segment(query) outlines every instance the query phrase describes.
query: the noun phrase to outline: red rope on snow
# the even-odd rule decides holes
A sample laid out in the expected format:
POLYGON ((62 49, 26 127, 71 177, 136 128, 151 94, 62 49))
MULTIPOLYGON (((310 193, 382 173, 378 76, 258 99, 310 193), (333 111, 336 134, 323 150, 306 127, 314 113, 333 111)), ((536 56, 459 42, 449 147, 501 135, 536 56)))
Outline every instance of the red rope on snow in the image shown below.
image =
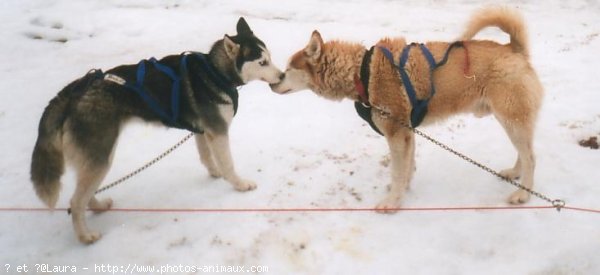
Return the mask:
MULTIPOLYGON (((159 213, 246 213, 253 212, 257 213, 274 212, 374 212, 378 210, 374 208, 186 208, 111 208, 106 212, 136 212, 159 213)), ((479 211, 506 210, 523 210, 546 209, 557 209, 553 206, 466 206, 464 207, 405 207, 390 209, 387 210, 394 211, 430 212, 435 211, 479 211)), ((0 212, 40 212, 67 211, 67 208, 57 208, 53 209, 45 208, 34 208, 7 207, 0 208, 0 212)), ((585 208, 565 206, 561 209, 583 212, 595 213, 600 214, 600 209, 585 208)))
POLYGON ((587 212, 596 213, 600 213, 600 209, 584 208, 576 207, 564 206, 563 209, 573 210, 576 211, 587 212))

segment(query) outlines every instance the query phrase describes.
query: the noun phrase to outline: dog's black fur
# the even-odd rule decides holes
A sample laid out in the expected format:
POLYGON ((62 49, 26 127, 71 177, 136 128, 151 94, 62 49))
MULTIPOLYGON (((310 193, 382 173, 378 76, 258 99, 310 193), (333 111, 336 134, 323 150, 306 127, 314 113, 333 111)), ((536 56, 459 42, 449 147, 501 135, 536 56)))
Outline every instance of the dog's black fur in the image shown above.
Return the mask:
MULTIPOLYGON (((55 205, 60 187, 60 178, 64 171, 65 158, 62 150, 70 150, 75 152, 79 167, 87 172, 78 171, 78 173, 104 174, 110 165, 113 150, 121 128, 130 119, 136 117, 148 122, 155 122, 171 126, 146 104, 144 100, 130 88, 98 77, 92 72, 68 85, 46 106, 39 124, 38 136, 32 156, 31 177, 38 196, 51 207, 55 205)), ((182 55, 171 55, 160 59, 159 63, 167 66, 182 76, 179 104, 179 114, 176 123, 191 131, 199 133, 204 130, 215 136, 227 134, 229 124, 220 109, 223 105, 232 104, 232 99, 222 85, 207 75, 206 66, 197 58, 187 58, 187 71, 182 71, 182 55)), ((239 19, 236 36, 227 36, 213 44, 206 58, 214 73, 221 75, 232 90, 244 83, 240 74, 243 63, 258 59, 266 49, 265 44, 255 36, 243 18, 239 19), (227 52, 225 39, 235 42, 235 56, 227 52)), ((172 80, 165 74, 147 62, 143 89, 148 95, 156 100, 163 109, 170 111, 172 80)), ((136 82, 137 64, 120 66, 110 69, 106 73, 118 76, 128 82, 136 82)))

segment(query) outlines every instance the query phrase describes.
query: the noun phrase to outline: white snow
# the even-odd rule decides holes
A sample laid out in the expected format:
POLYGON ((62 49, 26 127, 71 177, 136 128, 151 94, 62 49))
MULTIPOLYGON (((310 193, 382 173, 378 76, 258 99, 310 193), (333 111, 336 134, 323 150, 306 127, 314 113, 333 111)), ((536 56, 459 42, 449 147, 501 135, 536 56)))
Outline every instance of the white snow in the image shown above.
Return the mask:
MULTIPOLYGON (((0 152, 0 208, 43 208, 29 181, 30 158, 43 108, 63 86, 94 68, 106 68, 190 50, 205 51, 225 33, 234 34, 236 20, 243 15, 258 36, 267 44, 277 65, 283 69, 288 57, 306 44, 312 30, 319 29, 325 39, 346 39, 370 46, 383 36, 405 36, 409 41, 452 40, 459 35, 471 12, 487 4, 502 2, 522 11, 529 27, 532 61, 545 87, 546 94, 537 129, 535 148, 537 155, 536 190, 551 197, 564 199, 569 206, 600 209, 600 151, 578 146, 578 140, 600 135, 600 84, 597 71, 600 64, 600 4, 594 1, 352 1, 318 0, 296 1, 230 1, 4 0, 0 2, 0 152)), ((387 216, 370 212, 283 213, 109 212, 99 215, 89 214, 89 226, 103 233, 103 238, 91 246, 80 245, 73 233, 70 217, 63 212, 0 211, 0 274, 15 274, 26 264, 31 275, 43 264, 76 266, 78 274, 93 274, 101 264, 126 268, 130 264, 154 266, 268 266, 268 274, 600 274, 600 215, 576 211, 537 210, 455 211, 406 211, 387 216)), ((258 190, 239 194, 226 181, 212 179, 201 165, 193 142, 188 142, 162 162, 120 186, 99 195, 114 198, 116 208, 152 209, 225 208, 370 208, 384 197, 390 176, 384 163, 388 145, 355 114, 351 101, 329 102, 307 91, 287 96, 276 95, 262 82, 253 82, 240 89, 240 107, 231 129, 232 150, 239 174, 258 183, 258 190)), ((417 142, 417 171, 403 202, 404 207, 507 206, 506 199, 514 188, 419 138, 417 142)), ((516 153, 497 122, 493 118, 476 119, 465 114, 422 130, 495 169, 512 166, 516 153)), ((136 123, 124 129, 106 183, 130 172, 181 139, 187 133, 136 123)), ((65 175, 58 207, 66 208, 75 184, 72 170, 65 175)), ((508 42, 507 36, 491 28, 478 37, 508 42)), ((545 201, 533 197, 527 206, 546 205, 545 201)), ((169 274, 191 274, 195 272, 173 272, 169 274)))

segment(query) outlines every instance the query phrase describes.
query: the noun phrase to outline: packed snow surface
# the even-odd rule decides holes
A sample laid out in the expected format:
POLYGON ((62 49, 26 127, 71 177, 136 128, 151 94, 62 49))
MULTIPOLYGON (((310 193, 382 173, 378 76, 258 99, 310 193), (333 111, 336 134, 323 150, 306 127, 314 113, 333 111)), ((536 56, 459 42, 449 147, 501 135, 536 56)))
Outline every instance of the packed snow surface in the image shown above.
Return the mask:
MULTIPOLYGON (((46 104, 62 87, 94 68, 104 69, 186 51, 205 51, 226 33, 235 35, 235 24, 241 15, 267 45, 277 66, 284 69, 289 56, 306 45, 312 31, 318 28, 325 40, 342 39, 370 46, 384 36, 404 36, 408 41, 455 40, 472 12, 488 4, 501 2, 522 11, 529 28, 531 60, 546 90, 536 131, 535 146, 537 161, 535 190, 548 196, 565 200, 568 206, 600 209, 600 151, 580 146, 577 141, 600 135, 600 86, 598 70, 600 63, 600 5, 595 1, 354 1, 318 0, 296 1, 231 1, 3 0, 0 4, 0 186, 0 274, 41 273, 46 268, 73 274, 161 274, 130 268, 175 266, 164 274, 202 274, 204 270, 190 267, 222 267, 276 274, 600 274, 600 215, 596 213, 554 209, 439 211, 402 211, 388 216, 371 212, 148 212, 114 211, 88 216, 89 226, 104 235, 93 245, 80 245, 74 234, 69 216, 63 211, 18 211, 11 208, 45 208, 36 196, 29 178, 30 157, 37 134, 37 124, 46 104)), ((239 175, 258 182, 258 189, 244 193, 236 192, 227 181, 211 178, 200 163, 194 142, 188 142, 157 165, 99 196, 112 198, 119 209, 183 209, 372 208, 385 196, 390 179, 387 143, 357 116, 351 101, 330 102, 308 91, 282 96, 272 93, 264 82, 252 82, 240 88, 240 106, 230 130, 232 150, 239 175)), ((417 142, 417 170, 401 206, 409 208, 436 207, 503 207, 514 188, 418 137, 417 142)), ((498 123, 491 117, 479 119, 467 114, 421 129, 454 148, 498 170, 512 166, 517 154, 498 123)), ((136 122, 123 129, 112 166, 105 184, 139 167, 184 137, 187 132, 136 122)), ((70 169, 63 177, 62 191, 57 208, 67 208, 74 189, 74 173, 70 169)), ((508 43, 507 35, 496 29, 487 29, 476 38, 508 43)), ((548 206, 546 202, 534 197, 525 206, 548 206)))

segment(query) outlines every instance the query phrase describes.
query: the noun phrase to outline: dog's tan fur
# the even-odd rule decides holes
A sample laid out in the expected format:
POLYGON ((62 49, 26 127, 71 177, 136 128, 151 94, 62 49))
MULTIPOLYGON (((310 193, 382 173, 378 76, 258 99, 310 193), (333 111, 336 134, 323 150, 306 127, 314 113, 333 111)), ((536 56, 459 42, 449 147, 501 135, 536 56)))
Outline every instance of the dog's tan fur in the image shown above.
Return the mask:
MULTIPOLYGON (((468 53, 469 66, 465 60, 467 53, 464 48, 455 48, 451 52, 447 63, 435 71, 433 76, 437 94, 429 102, 429 110, 422 125, 442 120, 454 114, 471 112, 480 117, 492 113, 504 128, 518 152, 518 158, 513 168, 502 171, 503 175, 510 178, 522 177, 522 185, 532 188, 535 163, 532 144, 536 117, 542 101, 543 90, 536 74, 528 60, 529 56, 526 30, 521 16, 512 9, 495 7, 481 10, 473 16, 461 38, 465 43, 468 53), (495 26, 510 34, 511 43, 504 45, 491 41, 471 40, 482 28, 495 26)), ((392 162, 392 181, 390 193, 377 207, 383 212, 397 208, 414 170, 414 134, 403 125, 409 125, 411 108, 407 95, 396 68, 387 60, 379 49, 375 48, 370 64, 369 101, 374 108, 372 119, 385 136, 390 147, 392 162)), ((315 31, 306 47, 291 57, 284 81, 271 87, 275 92, 286 93, 307 88, 326 98, 337 100, 346 98, 356 101, 358 97, 353 79, 359 72, 363 56, 366 50, 362 45, 338 41, 324 43, 319 33, 315 31)), ((413 47, 406 68, 419 98, 428 98, 430 91, 430 81, 429 66, 419 47, 413 47)), ((386 47, 394 53, 394 59, 398 60, 401 51, 407 44, 403 38, 386 38, 379 41, 378 45, 386 47)), ((437 61, 441 60, 450 43, 444 42, 427 42, 427 46, 437 61)), ((508 198, 510 203, 523 203, 529 200, 529 193, 519 189, 508 198)))

